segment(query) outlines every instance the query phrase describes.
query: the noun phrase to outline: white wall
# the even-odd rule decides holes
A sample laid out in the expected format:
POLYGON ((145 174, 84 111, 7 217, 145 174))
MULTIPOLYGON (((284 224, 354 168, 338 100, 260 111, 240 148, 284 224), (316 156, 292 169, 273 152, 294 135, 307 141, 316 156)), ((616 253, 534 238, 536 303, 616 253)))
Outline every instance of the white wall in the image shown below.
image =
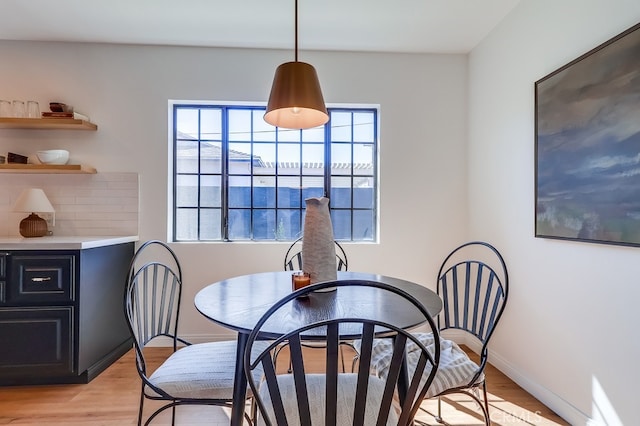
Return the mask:
MULTIPOLYGON (((99 127, 97 132, 66 132, 0 130, 0 150, 29 154, 44 148, 63 148, 70 150, 72 161, 94 166, 100 172, 134 172, 139 174, 140 196, 139 240, 167 237, 168 100, 266 101, 276 65, 292 59, 293 51, 283 51, 21 42, 0 42, 0 99, 36 99, 44 111, 50 100, 72 104, 76 110, 89 116, 99 127)), ((301 52, 300 59, 316 65, 326 102, 381 104, 380 129, 380 244, 346 245, 351 269, 374 272, 414 280, 431 287, 441 259, 454 245, 466 238, 466 217, 467 57, 462 55, 424 55, 312 52, 301 52)), ((195 312, 192 303, 194 294, 208 283, 232 276, 254 272, 280 269, 287 244, 210 243, 206 244, 176 244, 175 248, 183 262, 186 284, 183 332, 192 337, 209 338, 229 333, 215 327, 195 312)), ((19 175, 27 185, 34 177, 19 175)), ((8 180, 0 174, 0 187, 8 180)))
POLYGON ((469 237, 493 241, 504 253, 510 269, 512 287, 509 303, 492 345, 493 362, 572 424, 637 424, 638 410, 635 397, 640 377, 637 361, 640 357, 640 340, 637 329, 640 322, 638 268, 640 264, 640 249, 534 238, 534 82, 640 21, 640 2, 633 0, 525 0, 470 54, 469 131, 469 237))

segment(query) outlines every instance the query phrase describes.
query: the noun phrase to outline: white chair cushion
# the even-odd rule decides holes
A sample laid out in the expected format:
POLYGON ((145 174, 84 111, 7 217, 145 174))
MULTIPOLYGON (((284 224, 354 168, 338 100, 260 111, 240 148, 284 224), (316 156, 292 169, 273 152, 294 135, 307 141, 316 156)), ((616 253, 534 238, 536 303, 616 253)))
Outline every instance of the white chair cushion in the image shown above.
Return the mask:
MULTIPOLYGON (((468 385, 479 368, 456 343, 450 340, 440 339, 440 361, 434 380, 426 393, 426 399, 435 396, 449 389, 468 385)), ((373 344, 371 365, 381 377, 386 377, 391 359, 392 351, 392 339, 375 339, 373 344)), ((420 355, 419 347, 414 342, 407 342, 407 358, 410 375, 414 370, 420 355)), ((433 355, 435 348, 433 333, 413 333, 433 355)), ((431 369, 427 368, 423 376, 425 381, 431 369)), ((484 381, 484 373, 479 376, 477 383, 484 381)), ((357 341, 357 348, 359 352, 361 341, 357 341)))
MULTIPOLYGON (((150 382, 155 386, 162 389, 174 398, 185 398, 232 399, 237 341, 224 341, 199 344, 195 344, 181 348, 170 356, 161 366, 157 368, 149 378, 150 382)), ((259 382, 263 371, 256 369, 254 376, 259 382)), ((158 396, 152 389, 147 386, 145 392, 149 395, 158 396)), ((248 387, 247 396, 251 395, 248 387)), ((257 346, 262 342, 256 342, 257 346)))
MULTIPOLYGON (((338 379, 337 417, 336 426, 352 426, 357 380, 357 374, 347 374, 339 374, 338 379)), ((326 376, 322 374, 307 374, 307 390, 309 395, 312 424, 325 424, 325 408, 326 404, 325 385, 326 376)), ((299 421, 295 385, 291 374, 277 375, 281 394, 289 426, 301 426, 299 421)), ((384 380, 370 375, 367 393, 367 402, 365 410, 365 425, 375 425, 384 390, 384 380)), ((270 419, 275 419, 270 397, 266 383, 263 382, 260 388, 260 395, 267 408, 270 419)), ((397 407, 392 404, 393 408, 389 414, 386 425, 397 425, 398 420, 397 407)), ((260 417, 258 424, 265 425, 264 419, 260 417)))

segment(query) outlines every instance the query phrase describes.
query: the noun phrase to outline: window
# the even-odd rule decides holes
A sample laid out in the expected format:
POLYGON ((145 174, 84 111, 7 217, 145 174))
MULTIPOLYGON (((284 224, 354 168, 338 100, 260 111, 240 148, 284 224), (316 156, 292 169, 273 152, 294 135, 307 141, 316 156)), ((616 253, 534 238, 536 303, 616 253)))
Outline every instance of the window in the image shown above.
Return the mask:
POLYGON ((335 239, 345 241, 375 241, 377 236, 377 108, 329 108, 330 120, 326 125, 306 130, 277 129, 263 121, 265 106, 251 106, 177 103, 173 105, 173 240, 178 241, 208 241, 251 240, 256 241, 293 240, 301 236, 304 219, 306 198, 325 196, 330 197, 330 207, 335 239))

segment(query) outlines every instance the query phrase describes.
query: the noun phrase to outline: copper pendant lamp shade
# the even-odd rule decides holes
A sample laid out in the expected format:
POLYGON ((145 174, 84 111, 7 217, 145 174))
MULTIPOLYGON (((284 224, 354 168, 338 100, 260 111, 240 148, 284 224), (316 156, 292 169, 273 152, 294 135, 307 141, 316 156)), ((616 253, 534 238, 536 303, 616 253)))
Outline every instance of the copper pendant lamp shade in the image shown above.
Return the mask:
POLYGON ((278 127, 293 129, 306 129, 316 127, 326 123, 329 118, 326 108, 315 68, 310 64, 303 62, 287 62, 277 67, 264 119, 268 123, 278 127))
POLYGON ((326 108, 315 68, 310 64, 298 61, 298 5, 296 0, 295 5, 295 61, 281 64, 276 70, 264 120, 273 126, 291 129, 307 129, 323 125, 330 119, 326 108))

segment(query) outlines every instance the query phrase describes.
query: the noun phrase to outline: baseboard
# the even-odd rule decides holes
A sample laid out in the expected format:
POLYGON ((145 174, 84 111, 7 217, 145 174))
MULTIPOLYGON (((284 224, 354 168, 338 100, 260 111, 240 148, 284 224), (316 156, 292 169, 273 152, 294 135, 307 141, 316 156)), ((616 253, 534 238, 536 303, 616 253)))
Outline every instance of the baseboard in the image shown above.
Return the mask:
MULTIPOLYGON (((235 336, 230 335, 226 334, 186 334, 188 335, 181 334, 180 337, 193 344, 200 343, 205 343, 209 342, 218 341, 235 340, 235 336)), ((168 338, 159 337, 153 341, 148 344, 148 346, 153 347, 167 347, 172 346, 172 340, 168 338)))
POLYGON ((572 425, 578 426, 581 425, 589 425, 593 424, 593 420, 587 415, 555 393, 530 379, 515 368, 507 361, 498 354, 490 351, 489 360, 490 363, 522 388, 528 392, 572 425))
MULTIPOLYGON (((504 358, 494 351, 490 351, 489 356, 489 363, 499 370, 523 389, 529 393, 561 417, 572 425, 577 426, 583 425, 588 426, 595 426, 596 422, 587 415, 550 390, 540 385, 523 374, 504 358)), ((480 352, 482 346, 477 340, 471 337, 465 332, 458 330, 451 329, 443 332, 441 336, 454 341, 457 343, 464 345, 476 353, 480 352)), ((490 384, 488 384, 489 390, 490 393, 490 384)))
POLYGON ((187 335, 180 336, 192 343, 204 343, 217 341, 221 341, 236 340, 236 336, 227 334, 191 334, 187 335))
MULTIPOLYGON (((555 393, 534 381, 521 372, 505 359, 495 352, 490 351, 489 356, 489 363, 495 367, 508 377, 523 389, 529 393, 565 420, 570 424, 576 426, 584 425, 587 426, 594 424, 592 419, 587 415, 555 393)), ((478 350, 481 348, 477 347, 473 350, 478 350)))
POLYGON ((97 362, 88 368, 83 374, 86 375, 86 384, 92 380, 121 357, 133 348, 133 339, 129 338, 119 345, 109 353, 97 362))

